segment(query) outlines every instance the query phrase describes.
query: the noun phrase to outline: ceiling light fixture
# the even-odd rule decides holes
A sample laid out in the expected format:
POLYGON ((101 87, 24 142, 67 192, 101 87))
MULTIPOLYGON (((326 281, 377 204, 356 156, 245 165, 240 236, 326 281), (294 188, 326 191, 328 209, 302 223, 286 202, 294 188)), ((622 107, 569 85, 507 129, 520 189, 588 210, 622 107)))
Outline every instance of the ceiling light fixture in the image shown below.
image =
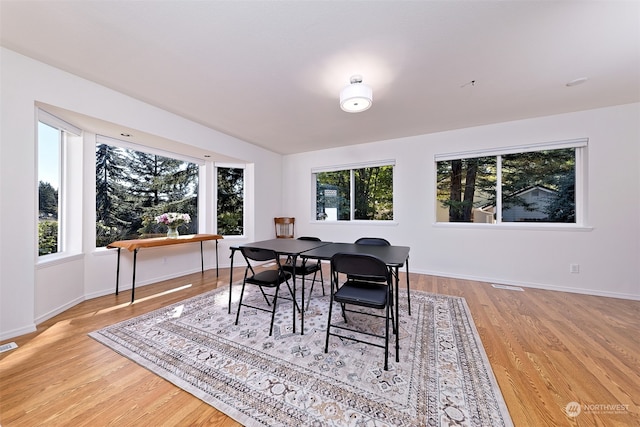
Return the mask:
POLYGON ((342 110, 351 113, 355 113, 364 111, 370 108, 372 104, 372 90, 370 86, 362 83, 362 76, 358 75, 353 75, 350 80, 350 84, 343 89, 340 94, 340 105, 342 110))

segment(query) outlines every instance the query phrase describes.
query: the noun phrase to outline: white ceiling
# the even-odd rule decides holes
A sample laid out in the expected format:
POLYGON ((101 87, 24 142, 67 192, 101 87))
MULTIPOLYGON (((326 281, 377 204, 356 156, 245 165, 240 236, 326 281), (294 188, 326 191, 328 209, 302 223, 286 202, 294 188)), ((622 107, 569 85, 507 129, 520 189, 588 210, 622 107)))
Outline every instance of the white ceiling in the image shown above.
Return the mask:
POLYGON ((1 45, 10 49, 75 74, 207 126, 283 154, 307 151, 640 101, 640 1, 142 1, 0 1, 1 45), (339 93, 353 74, 360 74, 374 90, 374 104, 368 111, 357 114, 344 113, 338 106, 339 93), (567 88, 566 82, 587 76, 585 84, 567 88))

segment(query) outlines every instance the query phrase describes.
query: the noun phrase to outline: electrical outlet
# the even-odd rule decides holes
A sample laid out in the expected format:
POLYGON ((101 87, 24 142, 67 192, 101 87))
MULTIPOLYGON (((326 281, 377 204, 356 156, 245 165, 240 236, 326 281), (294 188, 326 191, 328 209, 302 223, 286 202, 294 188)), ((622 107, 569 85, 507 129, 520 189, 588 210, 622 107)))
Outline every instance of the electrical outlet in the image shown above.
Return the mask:
POLYGON ((167 257, 163 257, 162 259, 162 263, 165 264, 167 264, 167 257))
POLYGON ((570 273, 574 274, 578 274, 580 272, 580 268, 579 264, 570 264, 570 273))

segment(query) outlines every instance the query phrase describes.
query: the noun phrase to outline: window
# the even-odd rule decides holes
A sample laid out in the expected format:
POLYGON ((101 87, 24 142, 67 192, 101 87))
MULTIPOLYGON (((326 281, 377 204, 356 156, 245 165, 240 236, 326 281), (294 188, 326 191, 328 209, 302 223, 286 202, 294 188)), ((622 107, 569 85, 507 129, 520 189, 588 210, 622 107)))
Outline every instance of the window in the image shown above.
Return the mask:
POLYGON ((511 148, 494 152, 464 153, 436 156, 437 182, 437 222, 500 223, 554 223, 573 224, 580 223, 582 184, 582 161, 587 143, 585 139, 511 148))
POLYGON ((98 137, 96 148, 96 247, 101 247, 117 240, 164 235, 167 231, 166 225, 157 223, 155 218, 165 212, 188 213, 192 221, 179 227, 180 234, 194 234, 198 232, 198 193, 199 165, 197 159, 180 159, 178 155, 119 141, 104 137, 98 137))
POLYGON ((217 166, 216 178, 217 180, 217 233, 226 236, 244 235, 244 169, 239 167, 227 167, 217 166))
POLYGON ((67 244, 64 237, 64 218, 66 214, 64 207, 69 204, 64 201, 68 198, 65 192, 65 178, 68 172, 63 166, 67 163, 64 161, 69 137, 81 135, 81 130, 70 124, 42 110, 38 110, 37 144, 38 168, 38 202, 39 206, 37 223, 38 227, 38 252, 39 256, 55 254, 63 252, 67 244))
POLYGON ((393 179, 394 161, 387 161, 382 163, 358 165, 352 168, 338 168, 326 170, 313 170, 316 192, 316 207, 315 212, 317 220, 332 221, 347 221, 354 220, 377 221, 388 221, 393 220, 393 179))

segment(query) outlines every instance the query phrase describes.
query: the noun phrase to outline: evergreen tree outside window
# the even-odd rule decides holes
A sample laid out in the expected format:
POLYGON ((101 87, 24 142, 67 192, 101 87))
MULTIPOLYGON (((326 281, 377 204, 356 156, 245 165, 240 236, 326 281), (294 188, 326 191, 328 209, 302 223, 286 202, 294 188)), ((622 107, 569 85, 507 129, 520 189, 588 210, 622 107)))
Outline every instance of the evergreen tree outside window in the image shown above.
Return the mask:
POLYGON ((244 168, 226 167, 216 166, 217 188, 217 233, 224 236, 240 236, 244 234, 244 168))
POLYGON ((348 169, 314 171, 313 176, 316 189, 316 220, 331 221, 347 221, 354 220, 377 221, 393 221, 393 178, 394 162, 390 161, 372 165, 357 165, 363 167, 356 167, 348 169))
POLYGON ((180 234, 196 234, 198 230, 198 186, 199 164, 156 154, 144 152, 105 143, 97 143, 96 148, 96 247, 101 247, 117 240, 166 235, 167 230, 166 225, 156 223, 155 217, 167 212, 185 213, 190 215, 192 221, 179 227, 180 234))
POLYGON ((491 155, 475 156, 471 153, 436 156, 437 180, 437 222, 502 223, 542 223, 579 224, 583 188, 582 167, 586 154, 586 140, 576 140, 505 149, 502 153, 497 150, 491 155))

